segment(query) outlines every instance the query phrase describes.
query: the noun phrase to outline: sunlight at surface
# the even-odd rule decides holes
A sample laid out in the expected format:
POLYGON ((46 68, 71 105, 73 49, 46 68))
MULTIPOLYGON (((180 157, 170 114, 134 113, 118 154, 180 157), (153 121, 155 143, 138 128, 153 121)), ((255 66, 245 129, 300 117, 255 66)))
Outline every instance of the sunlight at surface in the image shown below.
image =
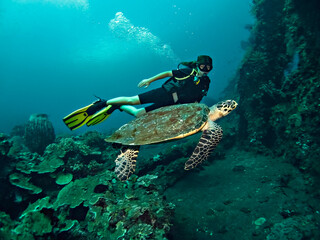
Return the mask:
POLYGON ((28 4, 29 3, 47 3, 52 4, 59 7, 72 7, 81 8, 85 10, 88 9, 89 5, 88 0, 14 0, 15 2, 28 4))

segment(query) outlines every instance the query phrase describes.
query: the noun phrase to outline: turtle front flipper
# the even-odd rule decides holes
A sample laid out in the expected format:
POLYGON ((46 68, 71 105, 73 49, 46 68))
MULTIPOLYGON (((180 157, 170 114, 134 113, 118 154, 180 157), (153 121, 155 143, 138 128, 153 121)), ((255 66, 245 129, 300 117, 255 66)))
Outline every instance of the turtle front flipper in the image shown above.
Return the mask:
POLYGON ((190 158, 186 161, 184 169, 186 170, 190 170, 194 168, 199 164, 206 160, 209 156, 211 153, 219 143, 222 138, 223 133, 222 129, 219 125, 214 122, 210 122, 210 126, 209 129, 203 131, 203 132, 198 144, 195 149, 190 158))
POLYGON ((121 181, 125 181, 134 173, 136 165, 136 161, 139 151, 140 146, 129 146, 131 147, 126 147, 121 149, 121 153, 118 156, 115 161, 116 165, 115 169, 115 173, 117 176, 121 181))

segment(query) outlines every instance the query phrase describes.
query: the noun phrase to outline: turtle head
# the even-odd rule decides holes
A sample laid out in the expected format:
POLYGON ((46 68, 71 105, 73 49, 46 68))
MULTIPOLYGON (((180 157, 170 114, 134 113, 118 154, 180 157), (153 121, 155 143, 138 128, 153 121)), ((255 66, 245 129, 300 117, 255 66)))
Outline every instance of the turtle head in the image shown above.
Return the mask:
POLYGON ((223 101, 219 102, 211 107, 210 108, 209 119, 212 121, 214 121, 229 114, 229 113, 237 107, 237 102, 233 100, 225 100, 227 101, 223 101))

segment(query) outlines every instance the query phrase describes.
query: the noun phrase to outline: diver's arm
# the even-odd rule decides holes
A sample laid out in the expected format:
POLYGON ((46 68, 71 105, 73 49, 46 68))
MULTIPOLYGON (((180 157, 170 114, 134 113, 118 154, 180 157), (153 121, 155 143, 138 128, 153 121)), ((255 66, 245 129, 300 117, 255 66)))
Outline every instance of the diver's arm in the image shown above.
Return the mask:
POLYGON ((172 77, 173 76, 172 71, 165 71, 167 72, 163 72, 152 77, 147 79, 142 80, 138 85, 138 87, 142 87, 144 86, 145 88, 149 86, 150 84, 151 83, 158 80, 168 77, 172 77))
POLYGON ((149 81, 149 83, 154 82, 154 81, 168 77, 172 77, 173 76, 172 71, 165 71, 167 72, 163 72, 152 77, 148 79, 149 81))

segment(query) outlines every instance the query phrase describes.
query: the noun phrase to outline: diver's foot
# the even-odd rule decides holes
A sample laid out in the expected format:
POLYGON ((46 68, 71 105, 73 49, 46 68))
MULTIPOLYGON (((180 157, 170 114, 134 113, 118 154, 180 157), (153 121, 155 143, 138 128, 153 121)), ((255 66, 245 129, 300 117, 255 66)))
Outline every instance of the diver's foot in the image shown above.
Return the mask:
POLYGON ((92 103, 92 104, 87 110, 87 114, 90 116, 94 114, 107 106, 106 101, 101 99, 100 99, 96 101, 92 103))
MULTIPOLYGON (((120 109, 121 105, 111 105, 111 107, 105 112, 110 115, 112 113, 116 110, 119 109, 117 110, 123 111, 120 109)), ((108 104, 107 107, 109 106, 108 104)))

